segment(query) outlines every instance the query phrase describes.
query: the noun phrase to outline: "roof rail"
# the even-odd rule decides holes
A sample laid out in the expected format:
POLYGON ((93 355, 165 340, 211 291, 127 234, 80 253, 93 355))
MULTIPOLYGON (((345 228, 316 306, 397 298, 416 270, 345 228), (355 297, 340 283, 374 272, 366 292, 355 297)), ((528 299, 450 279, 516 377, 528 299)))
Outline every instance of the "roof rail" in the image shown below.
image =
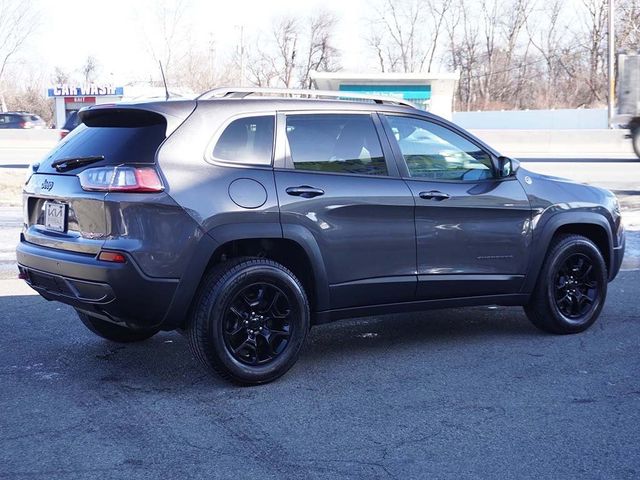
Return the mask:
POLYGON ((372 95, 354 92, 344 91, 332 91, 300 89, 270 88, 253 88, 241 87, 237 88, 229 87, 222 87, 209 90, 197 97, 196 100, 205 100, 219 98, 237 98, 241 99, 251 95, 276 96, 294 98, 292 97, 307 98, 332 98, 348 100, 352 99, 372 101, 379 104, 386 104, 406 106, 414 108, 418 108, 414 104, 406 100, 388 95, 372 95))

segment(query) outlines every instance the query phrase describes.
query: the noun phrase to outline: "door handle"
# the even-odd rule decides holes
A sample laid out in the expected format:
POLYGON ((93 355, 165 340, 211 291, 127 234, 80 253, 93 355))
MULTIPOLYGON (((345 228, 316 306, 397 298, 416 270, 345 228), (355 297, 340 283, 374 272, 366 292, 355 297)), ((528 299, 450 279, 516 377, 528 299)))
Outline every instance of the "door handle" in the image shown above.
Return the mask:
POLYGON ((427 191, 425 192, 420 192, 419 194, 420 198, 428 200, 432 200, 441 201, 450 198, 450 195, 447 194, 439 191, 427 191))
POLYGON ((289 187, 285 190, 288 195, 299 196, 305 198, 311 198, 325 194, 324 190, 305 185, 297 187, 289 187))

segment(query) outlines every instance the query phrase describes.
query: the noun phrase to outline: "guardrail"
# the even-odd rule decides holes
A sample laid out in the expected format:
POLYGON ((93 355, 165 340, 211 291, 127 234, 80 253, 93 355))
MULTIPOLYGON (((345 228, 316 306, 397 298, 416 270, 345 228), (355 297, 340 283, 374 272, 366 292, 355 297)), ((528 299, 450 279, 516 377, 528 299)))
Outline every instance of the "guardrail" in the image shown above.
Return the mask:
POLYGON ((60 130, 56 129, 2 129, 0 132, 0 148, 52 148, 60 139, 60 130))
POLYGON ((562 156, 585 157, 597 155, 603 157, 609 156, 635 158, 630 140, 624 137, 629 133, 625 130, 610 130, 604 129, 588 130, 485 130, 473 129, 471 132, 504 155, 519 157, 543 157, 562 156))

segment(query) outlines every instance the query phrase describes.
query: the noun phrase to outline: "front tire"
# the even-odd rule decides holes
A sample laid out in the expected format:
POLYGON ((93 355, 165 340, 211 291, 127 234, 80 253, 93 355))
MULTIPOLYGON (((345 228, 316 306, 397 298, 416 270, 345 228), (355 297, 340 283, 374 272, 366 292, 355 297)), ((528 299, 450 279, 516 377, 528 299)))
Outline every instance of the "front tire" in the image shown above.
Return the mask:
POLYGON ((89 315, 81 311, 77 311, 78 316, 84 325, 93 333, 105 339, 119 343, 130 343, 144 341, 156 334, 160 330, 156 329, 134 329, 118 325, 89 315))
POLYGON ((205 277, 192 309, 192 314, 187 327, 189 343, 194 356, 208 369, 212 369, 225 379, 240 385, 252 385, 266 383, 277 379, 289 370, 296 361, 310 326, 310 311, 304 288, 292 272, 280 264, 271 260, 258 258, 237 258, 217 265, 205 277))
POLYGON ((530 303, 524 307, 527 316, 534 325, 544 331, 556 334, 570 334, 582 332, 591 326, 599 316, 605 301, 608 282, 606 265, 601 253, 593 242, 587 238, 579 235, 561 235, 556 238, 551 245, 534 290, 530 303))

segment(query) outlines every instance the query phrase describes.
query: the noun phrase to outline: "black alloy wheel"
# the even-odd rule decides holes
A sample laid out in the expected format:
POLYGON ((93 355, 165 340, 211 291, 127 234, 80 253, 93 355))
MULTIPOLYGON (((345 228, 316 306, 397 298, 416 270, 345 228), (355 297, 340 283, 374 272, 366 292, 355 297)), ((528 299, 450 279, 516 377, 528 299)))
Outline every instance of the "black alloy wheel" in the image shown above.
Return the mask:
POLYGON ((575 321, 579 321, 583 318, 596 306, 601 294, 597 276, 595 272, 593 262, 586 254, 577 253, 569 256, 556 272, 555 283, 556 291, 555 296, 557 309, 568 319, 575 321))
POLYGON ((213 267, 203 280, 193 306, 187 329, 190 347, 196 358, 206 367, 213 370, 226 379, 241 385, 254 385, 273 381, 288 371, 296 361, 310 326, 310 309, 303 286, 293 273, 282 265, 272 260, 260 258, 243 257, 229 260, 213 267))
POLYGON ((256 283, 243 288, 231 299, 225 315, 223 332, 225 344, 231 355, 239 361, 251 365, 257 365, 264 364, 273 360, 285 350, 291 334, 291 324, 289 318, 291 314, 291 306, 285 293, 275 285, 268 283, 256 283))
POLYGON ((552 241, 529 302, 524 308, 528 318, 535 326, 544 331, 557 334, 569 334, 582 332, 591 326, 598 318, 605 302, 608 283, 608 271, 602 254, 594 242, 583 236, 574 234, 557 235, 552 241))

